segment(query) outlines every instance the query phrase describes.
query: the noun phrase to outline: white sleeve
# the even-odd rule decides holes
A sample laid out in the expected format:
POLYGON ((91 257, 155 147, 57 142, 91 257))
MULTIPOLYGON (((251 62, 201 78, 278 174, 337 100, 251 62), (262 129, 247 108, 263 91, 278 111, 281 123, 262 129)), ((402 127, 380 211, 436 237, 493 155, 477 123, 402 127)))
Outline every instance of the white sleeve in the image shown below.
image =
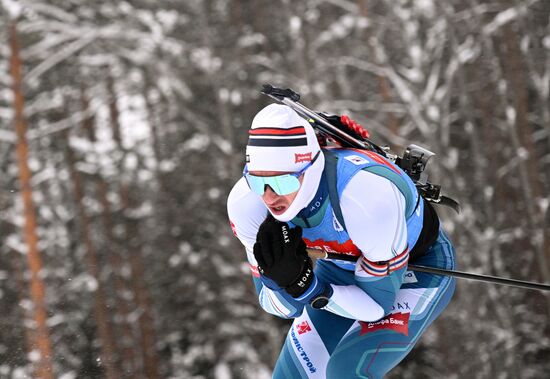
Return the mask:
POLYGON ((385 312, 381 305, 359 287, 355 285, 342 286, 331 284, 333 291, 333 293, 324 309, 340 316, 351 319, 370 322, 371 321, 375 321, 383 317, 385 312))
POLYGON ((258 266, 253 254, 253 247, 256 240, 257 233, 261 224, 265 219, 268 212, 260 197, 249 189, 245 179, 241 178, 235 185, 228 196, 227 207, 229 218, 233 232, 243 245, 246 251, 248 261, 253 267, 258 266))
MULTIPOLYGON (((364 321, 375 321, 383 317, 385 313, 384 308, 365 291, 377 281, 376 286, 381 286, 383 281, 392 281, 388 276, 379 277, 372 277, 364 272, 361 268, 361 263, 365 260, 374 262, 387 261, 402 253, 407 247, 407 235, 405 213, 405 199, 394 184, 382 177, 365 171, 360 171, 350 181, 343 191, 340 198, 340 204, 346 228, 350 238, 363 254, 356 267, 356 278, 361 281, 366 279, 372 282, 360 284, 366 288, 364 290, 357 285, 340 286, 332 285, 334 292, 328 304, 324 309, 344 317, 364 321)), ((393 296, 389 291, 388 296, 393 296)))
POLYGON ((405 198, 394 184, 387 179, 365 171, 359 171, 350 181, 344 189, 341 195, 340 203, 344 220, 348 234, 353 242, 362 252, 364 257, 372 262, 386 261, 398 255, 407 248, 407 235, 405 211, 405 198))

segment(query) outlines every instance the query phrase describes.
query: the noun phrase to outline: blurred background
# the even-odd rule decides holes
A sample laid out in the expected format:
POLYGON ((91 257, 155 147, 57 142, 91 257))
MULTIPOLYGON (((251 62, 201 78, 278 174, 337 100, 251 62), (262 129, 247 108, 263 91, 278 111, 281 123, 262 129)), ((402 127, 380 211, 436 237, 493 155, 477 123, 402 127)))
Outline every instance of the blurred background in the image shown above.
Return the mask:
MULTIPOLYGON (((300 91, 303 103, 314 110, 349 115, 370 130, 372 139, 400 153, 411 141, 438 153, 429 166, 430 181, 443 184, 443 192, 461 201, 460 215, 441 207, 438 211, 457 248, 459 270, 550 283, 550 2, 546 0, 325 0, 285 1, 208 0, 166 1, 0 0, 0 370, 0 378, 175 378, 268 378, 290 322, 265 314, 258 306, 242 246, 232 235, 226 215, 226 197, 242 171, 247 130, 254 114, 271 101, 258 92, 264 82, 300 91)), ((550 296, 541 292, 460 280, 453 301, 403 363, 388 378, 547 378, 550 371, 550 296)))

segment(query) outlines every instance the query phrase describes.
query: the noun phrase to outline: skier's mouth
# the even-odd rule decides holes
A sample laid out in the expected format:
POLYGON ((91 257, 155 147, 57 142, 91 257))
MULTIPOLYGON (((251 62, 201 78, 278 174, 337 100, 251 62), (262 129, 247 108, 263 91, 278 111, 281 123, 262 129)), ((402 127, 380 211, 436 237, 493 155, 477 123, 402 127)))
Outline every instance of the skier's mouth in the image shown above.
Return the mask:
POLYGON ((287 207, 285 206, 269 206, 270 211, 274 214, 277 215, 284 213, 287 207))

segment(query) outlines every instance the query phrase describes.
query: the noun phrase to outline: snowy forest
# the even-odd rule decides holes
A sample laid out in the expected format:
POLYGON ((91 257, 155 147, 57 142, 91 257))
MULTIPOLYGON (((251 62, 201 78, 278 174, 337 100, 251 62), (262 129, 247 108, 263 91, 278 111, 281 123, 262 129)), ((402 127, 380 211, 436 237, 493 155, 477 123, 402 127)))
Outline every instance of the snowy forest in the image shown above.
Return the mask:
MULTIPOLYGON (((254 114, 273 101, 259 92, 264 82, 299 91, 302 103, 315 110, 349 115, 369 130, 373 140, 399 154, 411 142, 437 153, 428 166, 430 181, 442 184, 443 192, 461 202, 461 214, 440 206, 439 214, 457 249, 458 270, 550 284, 550 2, 546 0, 272 0, 130 0, 126 1, 42 0, 1 0, 0 13, 0 378, 78 378, 267 379, 270 375, 290 322, 267 314, 258 305, 243 247, 233 235, 225 212, 228 192, 242 174, 247 132, 254 114)), ((550 371, 550 295, 544 292, 459 279, 454 300, 407 357, 387 378, 547 378, 550 371)))

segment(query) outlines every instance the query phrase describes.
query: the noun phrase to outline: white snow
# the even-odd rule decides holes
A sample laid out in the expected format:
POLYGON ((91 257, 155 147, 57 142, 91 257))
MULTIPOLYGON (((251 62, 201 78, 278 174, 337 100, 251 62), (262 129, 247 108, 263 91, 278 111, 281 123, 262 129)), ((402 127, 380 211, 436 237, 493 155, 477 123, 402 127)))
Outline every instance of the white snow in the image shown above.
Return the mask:
POLYGON ((258 33, 250 33, 244 35, 238 39, 237 44, 238 46, 243 48, 250 47, 255 45, 259 45, 263 44, 267 41, 266 37, 262 34, 258 33))
POLYGON ((232 379, 231 371, 229 366, 224 362, 219 362, 216 366, 214 370, 214 375, 216 379, 232 379))
POLYGON ((415 66, 420 66, 422 59, 423 52, 422 51, 421 47, 417 44, 412 44, 409 48, 409 54, 413 62, 414 67, 415 66))
POLYGON ((16 367, 12 372, 12 374, 11 379, 28 379, 31 377, 29 372, 24 368, 20 367, 16 367))
POLYGON ((510 8, 506 10, 501 12, 494 17, 493 21, 483 27, 483 33, 487 35, 491 35, 502 26, 516 18, 520 14, 516 8, 510 8))
MULTIPOLYGON (((0 364, 0 375, 7 376, 10 370, 10 366, 6 364, 2 364, 1 366, 0 364)), ((0 353, 3 353, 2 349, 1 351, 0 349, 0 353)))
POLYGON ((228 155, 233 151, 231 143, 223 138, 215 137, 213 140, 217 147, 218 146, 219 147, 221 151, 228 155))
POLYGON ((230 95, 231 101, 231 103, 234 105, 240 105, 242 102, 242 96, 241 92, 235 89, 232 91, 231 92, 231 97, 230 95))
POLYGON ((4 129, 0 129, 0 141, 12 143, 15 143, 16 141, 16 137, 15 133, 12 132, 4 129))
POLYGON ((28 82, 34 82, 41 76, 61 62, 73 56, 87 45, 96 39, 100 34, 93 30, 85 33, 78 39, 68 44, 64 44, 62 48, 50 53, 46 59, 36 66, 29 72, 25 76, 25 80, 28 82))
POLYGON ((196 48, 191 51, 191 61, 200 69, 209 74, 216 72, 221 68, 223 62, 222 62, 221 58, 214 56, 210 50, 210 49, 203 47, 199 48, 196 48))
POLYGON ((64 318, 63 314, 58 313, 49 318, 48 318, 46 323, 48 327, 53 327, 57 325, 61 324, 65 322, 65 318, 64 318))
POLYGON ((208 196, 209 198, 214 200, 219 198, 221 195, 221 190, 218 188, 210 188, 208 191, 208 196))
POLYGON ((223 247, 227 247, 229 246, 231 241, 230 238, 224 235, 223 235, 218 238, 218 244, 223 247))
POLYGON ((150 139, 150 128, 146 119, 147 117, 145 111, 145 99, 140 95, 126 95, 118 97, 117 102, 120 111, 119 120, 121 127, 122 138, 124 147, 128 148, 132 148, 140 144, 141 141, 150 139))
POLYGON ((93 292, 98 288, 98 284, 96 279, 92 276, 86 273, 82 273, 71 280, 69 284, 69 288, 76 290, 81 290, 83 289, 89 292, 93 292))
POLYGON ((27 356, 28 356, 29 361, 34 362, 36 362, 40 360, 41 356, 40 352, 38 350, 34 349, 29 352, 27 356))
POLYGON ((162 25, 165 31, 166 32, 170 32, 178 22, 183 23, 188 21, 188 17, 183 14, 177 12, 173 10, 161 10, 156 11, 156 17, 162 25))
POLYGON ((59 376, 59 379, 76 379, 78 374, 73 371, 69 371, 69 372, 64 373, 59 376))
POLYGON ((302 22, 300 18, 296 16, 292 16, 289 21, 289 28, 291 33, 296 35, 297 34, 300 32, 302 24, 302 22))
MULTIPOLYGON (((21 236, 12 234, 6 237, 4 241, 9 248, 21 254, 27 254, 27 244, 21 240, 21 236)), ((22 220, 20 220, 22 226, 22 220)))
POLYGON ((159 163, 159 170, 163 172, 168 172, 173 171, 176 167, 177 166, 175 162, 170 160, 164 160, 159 163))
POLYGON ((51 5, 41 2, 34 1, 27 4, 34 12, 44 14, 48 16, 52 16, 54 18, 58 20, 69 24, 78 22, 78 18, 73 14, 66 12, 62 8, 51 5))
POLYGON ((429 118, 433 121, 439 121, 440 119, 440 112, 439 107, 433 104, 432 104, 427 107, 427 114, 429 118))
POLYGON ((516 111, 513 107, 509 106, 508 106, 505 111, 507 119, 510 124, 512 124, 515 122, 516 116, 516 111))
POLYGON ((455 169, 457 167, 459 160, 459 152, 457 148, 451 147, 446 149, 446 154, 444 158, 444 163, 445 167, 451 170, 455 169))
POLYGON ((148 201, 143 201, 138 208, 129 209, 125 210, 124 214, 129 217, 133 219, 141 219, 146 218, 152 214, 153 212, 153 208, 152 204, 148 201))
POLYGON ((434 2, 433 0, 416 0, 412 2, 412 4, 416 9, 418 12, 429 18, 433 17, 435 13, 435 9, 434 2))
POLYGON ((475 42, 472 36, 468 36, 466 40, 457 48, 457 54, 458 58, 461 63, 466 63, 470 61, 474 58, 479 54, 480 47, 475 42))
POLYGON ((229 100, 230 96, 230 92, 227 88, 221 87, 218 92, 218 95, 221 101, 225 103, 226 102, 229 100))
POLYGON ((195 133, 194 135, 183 144, 183 150, 186 151, 200 151, 205 149, 210 143, 210 139, 207 135, 203 134, 195 133))
POLYGON ((10 18, 15 19, 19 17, 22 12, 23 8, 23 7, 20 1, 6 0, 2 0, 2 5, 4 9, 6 9, 7 12, 10 18))

